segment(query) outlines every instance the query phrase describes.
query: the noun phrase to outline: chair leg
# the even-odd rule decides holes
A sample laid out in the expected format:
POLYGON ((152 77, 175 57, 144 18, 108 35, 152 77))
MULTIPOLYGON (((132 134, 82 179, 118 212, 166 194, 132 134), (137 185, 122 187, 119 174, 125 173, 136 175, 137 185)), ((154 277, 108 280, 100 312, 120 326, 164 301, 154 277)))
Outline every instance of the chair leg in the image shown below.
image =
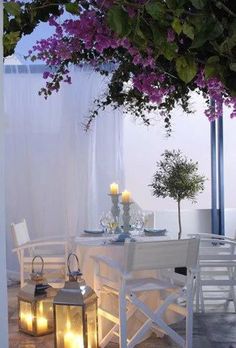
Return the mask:
POLYGON ((196 312, 199 312, 200 310, 200 288, 199 275, 197 275, 196 282, 196 312))
POLYGON ((24 250, 21 250, 20 253, 20 283, 21 289, 24 285, 24 250))
POLYGON ((187 290, 187 307, 186 326, 186 348, 192 348, 193 330, 193 291, 192 286, 188 286, 190 287, 187 290))
POLYGON ((120 334, 119 337, 119 347, 122 348, 127 348, 127 326, 126 307, 126 295, 124 286, 122 286, 120 291, 119 294, 119 322, 120 320, 119 327, 120 334))

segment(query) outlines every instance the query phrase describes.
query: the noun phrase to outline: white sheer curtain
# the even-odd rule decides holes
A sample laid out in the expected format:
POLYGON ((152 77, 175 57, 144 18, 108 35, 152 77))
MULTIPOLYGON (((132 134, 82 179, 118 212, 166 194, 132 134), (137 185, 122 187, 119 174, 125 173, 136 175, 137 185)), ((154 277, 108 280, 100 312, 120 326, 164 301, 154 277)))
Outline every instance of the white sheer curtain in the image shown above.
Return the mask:
POLYGON ((88 67, 74 72, 72 76, 72 85, 63 86, 60 92, 49 97, 47 101, 38 95, 38 91, 43 84, 42 75, 16 66, 11 68, 11 72, 5 73, 6 148, 6 228, 8 232, 7 251, 8 270, 15 270, 17 263, 11 252, 12 244, 10 233, 10 223, 19 221, 25 217, 28 223, 30 235, 32 239, 48 236, 59 235, 76 235, 81 233, 85 227, 98 228, 100 215, 109 208, 110 204, 107 194, 111 182, 116 181, 123 185, 123 141, 122 116, 119 111, 108 110, 102 113, 93 124, 91 130, 86 134, 82 125, 92 105, 93 99, 101 94, 106 85, 106 80, 88 67))

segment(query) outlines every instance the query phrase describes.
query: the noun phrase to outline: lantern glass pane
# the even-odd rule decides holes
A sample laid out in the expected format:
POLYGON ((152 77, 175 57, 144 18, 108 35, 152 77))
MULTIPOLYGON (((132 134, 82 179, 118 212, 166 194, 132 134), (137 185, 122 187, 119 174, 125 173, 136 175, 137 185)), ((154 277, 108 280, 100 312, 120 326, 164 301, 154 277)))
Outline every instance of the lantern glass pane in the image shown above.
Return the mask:
POLYGON ((88 346, 88 348, 96 348, 98 347, 97 342, 97 306, 96 302, 91 304, 86 308, 87 327, 88 346))
POLYGON ((19 312, 20 328, 23 330, 30 331, 28 332, 33 332, 34 313, 33 314, 32 306, 30 302, 26 302, 21 300, 20 302, 19 300, 19 312))
POLYGON ((49 330, 51 333, 53 326, 53 314, 52 299, 44 299, 42 300, 37 302, 36 305, 36 326, 37 334, 40 335, 46 334, 49 330))
POLYGON ((55 309, 56 331, 56 348, 85 348, 84 344, 83 333, 83 307, 79 306, 55 305, 55 309))

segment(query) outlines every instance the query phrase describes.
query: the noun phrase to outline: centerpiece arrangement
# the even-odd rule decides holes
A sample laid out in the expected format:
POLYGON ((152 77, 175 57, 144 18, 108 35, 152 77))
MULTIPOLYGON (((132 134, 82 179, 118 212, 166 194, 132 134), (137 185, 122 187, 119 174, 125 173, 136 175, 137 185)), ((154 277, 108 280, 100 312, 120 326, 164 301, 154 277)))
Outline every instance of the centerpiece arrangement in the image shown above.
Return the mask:
POLYGON ((111 197, 112 205, 111 211, 113 218, 115 226, 115 233, 119 235, 117 241, 123 242, 126 238, 130 238, 130 221, 131 217, 130 212, 130 207, 133 202, 131 200, 131 196, 130 192, 126 190, 124 191, 120 194, 119 192, 119 188, 118 184, 114 183, 113 182, 110 186, 110 191, 109 196, 111 197), (122 214, 123 225, 121 229, 120 222, 120 218, 119 220, 120 215, 119 198, 121 195, 122 199, 121 203, 123 207, 123 216, 122 214))

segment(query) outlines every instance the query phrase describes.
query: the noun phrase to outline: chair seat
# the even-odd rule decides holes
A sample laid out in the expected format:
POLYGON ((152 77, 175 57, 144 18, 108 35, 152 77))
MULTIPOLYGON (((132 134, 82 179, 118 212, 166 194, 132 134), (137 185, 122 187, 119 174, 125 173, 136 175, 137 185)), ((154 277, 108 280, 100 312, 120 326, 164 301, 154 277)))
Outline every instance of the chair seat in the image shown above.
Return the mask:
POLYGON ((52 252, 52 249, 40 248, 34 248, 34 255, 42 255, 43 257, 48 256, 53 257, 58 256, 62 256, 64 252, 65 251, 61 249, 57 250, 55 248, 52 252))
POLYGON ((142 279, 132 279, 127 281, 126 284, 127 291, 132 290, 132 292, 160 290, 175 289, 179 288, 170 282, 158 279, 152 278, 144 278, 142 279))
MULTIPOLYGON (((150 291, 157 290, 165 290, 172 289, 170 290, 179 289, 179 287, 175 285, 174 285, 170 282, 153 278, 149 277, 150 278, 138 278, 136 279, 134 278, 126 281, 126 291, 127 293, 131 291, 134 292, 150 291)), ((119 285, 119 283, 109 282, 109 283, 103 280, 103 283, 107 291, 109 292, 109 291, 118 293, 119 285)))
MULTIPOLYGON (((65 265, 65 256, 51 255, 49 256, 51 257, 45 257, 42 253, 41 255, 43 258, 45 265, 49 263, 57 264, 64 263, 65 265)), ((25 257, 24 260, 24 264, 32 264, 32 257, 25 257)), ((41 264, 40 262, 36 262, 35 260, 35 265, 40 264, 41 264)))

